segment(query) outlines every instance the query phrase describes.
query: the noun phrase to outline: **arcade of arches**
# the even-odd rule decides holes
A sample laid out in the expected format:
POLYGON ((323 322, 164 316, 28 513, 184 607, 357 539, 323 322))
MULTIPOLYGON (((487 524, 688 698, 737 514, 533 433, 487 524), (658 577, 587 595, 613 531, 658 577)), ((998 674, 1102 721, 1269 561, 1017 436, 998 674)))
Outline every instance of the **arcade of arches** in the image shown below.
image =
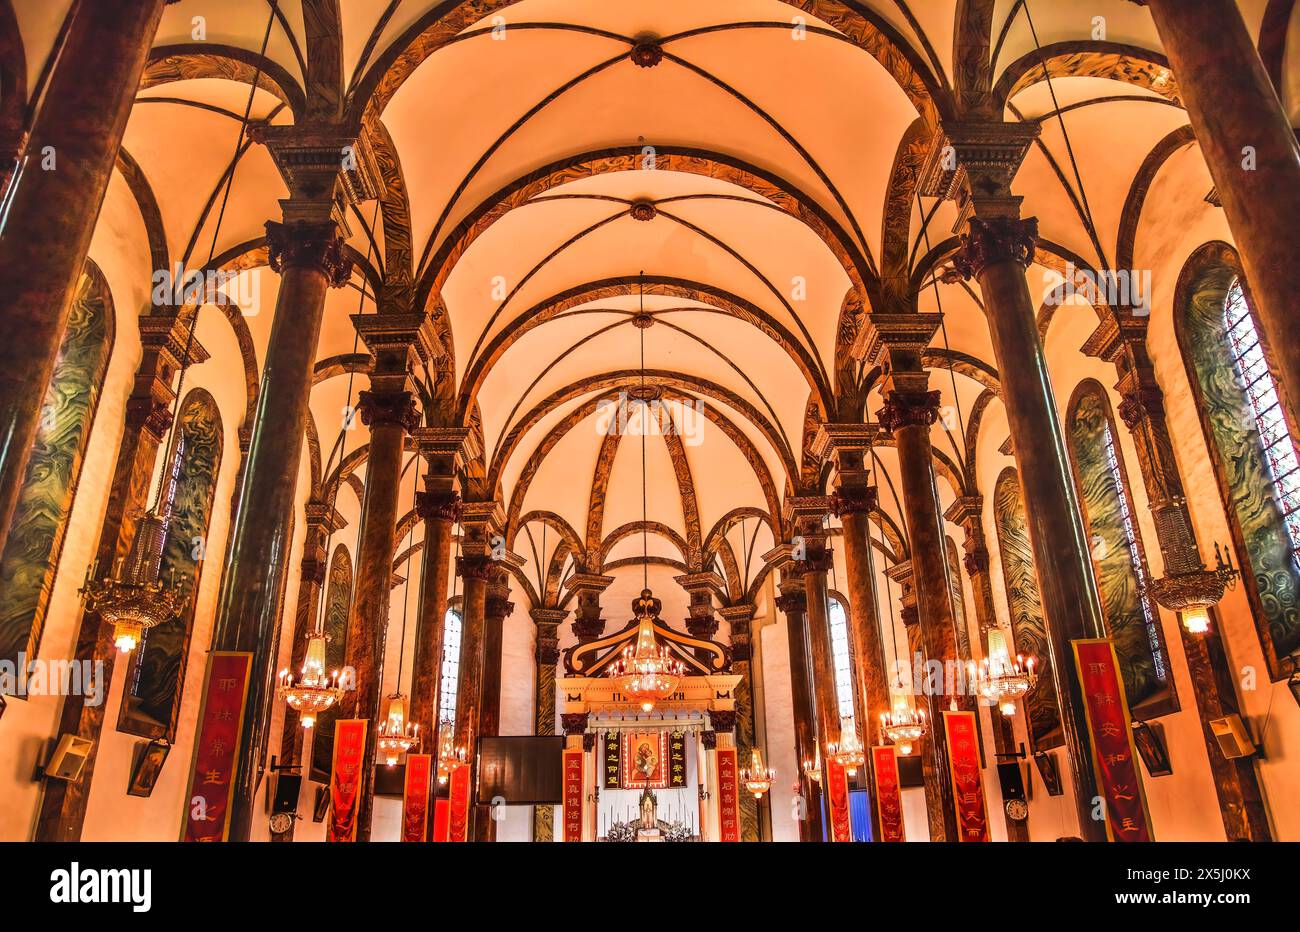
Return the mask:
POLYGON ((1299 266, 1300 5, 1291 0, 474 0, 0 0, 0 838, 8 840, 1300 840, 1300 477, 1295 444, 1300 361, 1290 277, 1299 266))

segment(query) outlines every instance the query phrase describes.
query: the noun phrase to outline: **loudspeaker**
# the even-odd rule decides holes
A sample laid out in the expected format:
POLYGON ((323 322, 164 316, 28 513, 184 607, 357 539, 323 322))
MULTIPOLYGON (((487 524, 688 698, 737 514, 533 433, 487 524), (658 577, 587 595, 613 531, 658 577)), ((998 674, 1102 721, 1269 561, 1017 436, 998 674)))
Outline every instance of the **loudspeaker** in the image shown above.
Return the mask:
POLYGON ((301 775, 294 773, 281 773, 277 775, 271 814, 287 813, 296 814, 302 781, 301 775))
POLYGON ((1244 723, 1239 715, 1234 713, 1224 717, 1210 720, 1209 725, 1225 758, 1234 759, 1248 756, 1255 753, 1257 749, 1244 723))
POLYGON ((1019 761, 1012 761, 1008 762, 1000 762, 997 766, 1002 798, 1004 802, 1015 799, 1024 801, 1028 799, 1023 770, 1019 761))
POLYGON ((61 738, 44 771, 47 777, 73 782, 78 780, 93 745, 93 741, 69 734, 65 734, 61 738))

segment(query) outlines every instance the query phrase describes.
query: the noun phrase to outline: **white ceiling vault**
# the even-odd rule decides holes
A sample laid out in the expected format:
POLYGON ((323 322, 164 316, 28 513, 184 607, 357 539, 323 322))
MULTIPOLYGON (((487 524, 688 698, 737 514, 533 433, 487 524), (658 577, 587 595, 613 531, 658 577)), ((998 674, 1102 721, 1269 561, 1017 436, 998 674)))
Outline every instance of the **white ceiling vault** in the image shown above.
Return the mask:
MULTIPOLYGON (((349 314, 376 309, 360 285, 408 281, 414 302, 436 314, 446 347, 439 416, 481 426, 480 493, 499 497, 510 521, 509 537, 536 589, 558 544, 593 571, 621 560, 640 577, 642 443, 603 431, 604 403, 641 384, 642 340, 647 381, 686 418, 682 436, 651 436, 644 448, 655 572, 722 568, 738 602, 778 534, 777 502, 821 472, 805 458, 808 418, 859 418, 875 416, 877 375, 847 352, 864 314, 888 305, 945 313, 945 333, 925 359, 944 404, 962 415, 933 428, 941 501, 945 505, 975 473, 971 461, 1007 438, 987 329, 976 295, 959 282, 926 287, 929 257, 953 234, 954 205, 916 197, 911 178, 941 118, 977 107, 1009 120, 1040 120, 1043 131, 1014 184, 1044 238, 1030 288, 1050 289, 1050 267, 1070 260, 1101 268, 1160 259, 1133 193, 1161 172, 1209 191, 1200 160, 1170 158, 1192 140, 1148 12, 1127 0, 1029 2, 1042 57, 1017 0, 619 0, 443 0, 183 0, 168 8, 125 138, 121 170, 104 209, 142 217, 148 244, 130 250, 199 268, 205 262, 250 268, 264 264, 263 227, 287 192, 262 145, 234 149, 255 73, 251 117, 283 124, 338 118, 372 129, 390 185, 382 207, 370 203, 350 216, 351 244, 368 275, 329 299, 312 402, 313 471, 328 462, 341 411, 365 381, 349 314), (221 183, 233 164, 234 180, 219 237, 212 243, 221 183), (1064 121, 1088 200, 1084 205, 1059 124, 1064 121), (658 61, 632 54, 647 36, 658 40, 658 61), (1056 101, 1041 78, 1047 60, 1056 101)), ((54 43, 69 0, 14 3, 31 87, 54 43)), ((264 314, 228 320, 242 359, 225 359, 234 389, 254 393, 275 304, 263 287, 264 314)), ((894 458, 880 451, 881 508, 899 528, 894 458)), ((364 477, 364 427, 344 435, 345 471, 364 477)), ((1280 6, 1267 0, 1242 0, 1251 31, 1280 6)))

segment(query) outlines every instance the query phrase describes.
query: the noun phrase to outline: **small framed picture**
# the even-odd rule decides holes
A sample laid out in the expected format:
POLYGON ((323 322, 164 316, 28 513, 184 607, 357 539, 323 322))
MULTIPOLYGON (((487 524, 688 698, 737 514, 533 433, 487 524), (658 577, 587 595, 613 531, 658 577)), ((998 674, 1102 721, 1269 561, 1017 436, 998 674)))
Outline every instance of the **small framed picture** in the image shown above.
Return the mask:
POLYGON ((313 809, 313 822, 321 822, 325 819, 330 803, 330 794, 328 786, 317 786, 316 791, 313 809))
POLYGON ((1034 760, 1049 796, 1059 796, 1063 794, 1056 758, 1051 751, 1039 751, 1034 754, 1034 760))
POLYGON ((1146 722, 1134 721, 1133 726, 1134 742, 1150 776, 1155 777, 1173 774, 1171 762, 1168 755, 1163 725, 1155 721, 1146 722))
POLYGON ((130 796, 145 797, 151 796, 155 784, 172 746, 164 739, 156 739, 145 744, 137 757, 127 792, 130 796))

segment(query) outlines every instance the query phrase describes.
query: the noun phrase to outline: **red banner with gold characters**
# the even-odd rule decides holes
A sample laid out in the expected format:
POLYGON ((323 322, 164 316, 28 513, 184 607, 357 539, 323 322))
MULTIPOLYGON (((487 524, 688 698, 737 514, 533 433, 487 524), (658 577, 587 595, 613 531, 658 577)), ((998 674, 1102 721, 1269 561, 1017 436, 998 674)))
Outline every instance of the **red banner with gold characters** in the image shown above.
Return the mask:
POLYGON ((718 747, 715 751, 717 760, 720 842, 740 842, 741 838, 737 752, 734 747, 718 747))
POLYGON ((1104 794, 1107 830, 1111 841, 1137 842, 1152 841, 1145 800, 1137 763, 1129 710, 1114 647, 1109 639, 1082 639, 1071 641, 1082 689, 1097 781, 1104 794))
POLYGON ((447 842, 467 842, 471 799, 471 768, 469 764, 453 765, 449 779, 447 842))
POLYGON ((990 840, 979 758, 979 742, 975 713, 967 711, 944 711, 943 718, 959 832, 958 842, 986 842, 990 840))
POLYGON ((830 828, 830 841, 835 842, 852 842, 849 804, 849 794, 847 774, 844 766, 831 758, 826 764, 827 790, 827 800, 830 828))
POLYGON ((249 681, 252 657, 251 652, 212 652, 208 659, 187 793, 184 798, 185 812, 180 841, 217 842, 226 840, 230 821, 230 802, 249 681))
POLYGON ((327 831, 327 842, 355 842, 360 797, 359 796, 368 722, 363 719, 340 719, 335 722, 334 750, 330 792, 331 800, 327 831))
POLYGON ((872 765, 877 812, 880 825, 880 842, 905 842, 905 831, 901 798, 901 787, 895 746, 889 745, 872 747, 872 765))
POLYGON ((406 762, 403 801, 402 842, 424 842, 428 829, 428 811, 429 807, 433 757, 429 754, 408 754, 406 762))
POLYGON ((582 837, 584 787, 584 760, 585 752, 580 748, 563 750, 563 808, 564 842, 582 842, 582 837))

